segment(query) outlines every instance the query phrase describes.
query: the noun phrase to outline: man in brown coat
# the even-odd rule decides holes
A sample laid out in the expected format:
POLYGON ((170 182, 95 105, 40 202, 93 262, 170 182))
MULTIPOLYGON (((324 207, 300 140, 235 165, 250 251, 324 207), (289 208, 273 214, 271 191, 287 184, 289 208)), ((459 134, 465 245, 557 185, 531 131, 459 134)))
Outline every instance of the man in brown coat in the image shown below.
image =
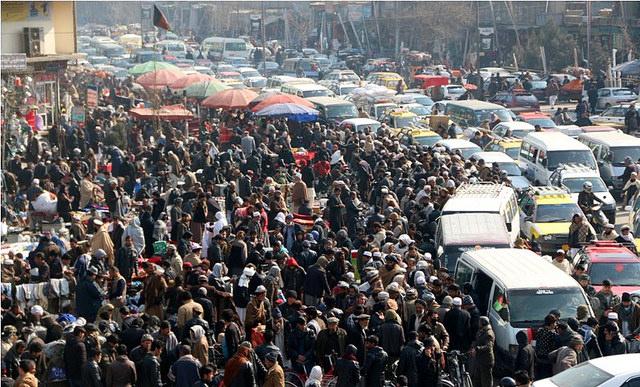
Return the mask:
POLYGON ((120 344, 115 347, 116 355, 117 355, 115 360, 109 366, 106 377, 106 387, 130 387, 134 386, 137 380, 137 377, 135 365, 127 356, 127 349, 125 345, 120 344))
POLYGON ((477 333, 476 338, 472 346, 471 352, 475 357, 473 373, 473 385, 481 387, 492 387, 493 385, 492 369, 495 362, 495 358, 493 350, 495 339, 494 333, 490 325, 490 321, 486 316, 482 316, 479 321, 480 323, 480 327, 477 333))
POLYGON ((285 385, 284 371, 277 361, 277 355, 275 352, 271 352, 266 355, 265 360, 265 365, 268 371, 265 380, 263 387, 284 387, 285 385))
POLYGON ((307 185, 302 179, 300 174, 296 174, 294 178, 294 182, 292 186, 291 196, 292 200, 292 212, 297 213, 300 207, 304 204, 305 200, 309 200, 308 196, 307 185))
POLYGON ((167 288, 167 284, 162 275, 156 272, 155 265, 151 263, 145 262, 143 268, 147 276, 144 282, 143 295, 144 295, 145 313, 157 317, 161 320, 163 320, 163 295, 167 288))

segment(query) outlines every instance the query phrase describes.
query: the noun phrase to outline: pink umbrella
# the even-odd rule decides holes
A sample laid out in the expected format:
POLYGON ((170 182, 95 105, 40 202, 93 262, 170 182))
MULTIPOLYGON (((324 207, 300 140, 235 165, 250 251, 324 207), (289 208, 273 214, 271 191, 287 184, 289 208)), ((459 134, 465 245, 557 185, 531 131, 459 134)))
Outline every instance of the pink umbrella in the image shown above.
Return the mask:
POLYGON ((175 82, 179 79, 185 75, 181 71, 165 69, 161 69, 156 71, 150 72, 140 76, 136 80, 136 82, 146 88, 162 88, 167 86, 175 82))
POLYGON ((184 89, 188 87, 193 84, 203 82, 207 82, 213 79, 213 77, 209 75, 200 73, 193 73, 185 75, 169 85, 170 89, 184 89))
POLYGON ((277 94, 268 97, 253 107, 252 110, 253 112, 257 112, 267 107, 275 104, 290 103, 310 108, 314 107, 313 103, 300 97, 294 95, 288 94, 277 94))
POLYGON ((201 105, 205 107, 228 109, 243 109, 247 107, 251 101, 257 97, 257 93, 249 89, 227 89, 214 94, 202 101, 201 105))

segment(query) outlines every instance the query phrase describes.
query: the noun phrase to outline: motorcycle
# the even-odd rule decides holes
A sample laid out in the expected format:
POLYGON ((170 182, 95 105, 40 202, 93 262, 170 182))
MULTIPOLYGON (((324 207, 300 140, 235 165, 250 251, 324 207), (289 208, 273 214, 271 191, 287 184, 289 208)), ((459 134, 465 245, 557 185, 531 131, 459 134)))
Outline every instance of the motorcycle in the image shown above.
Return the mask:
POLYGON ((602 210, 601 211, 602 205, 600 204, 596 204, 587 210, 586 216, 589 222, 593 227, 596 234, 600 234, 604 230, 604 226, 608 223, 607 219, 602 210))

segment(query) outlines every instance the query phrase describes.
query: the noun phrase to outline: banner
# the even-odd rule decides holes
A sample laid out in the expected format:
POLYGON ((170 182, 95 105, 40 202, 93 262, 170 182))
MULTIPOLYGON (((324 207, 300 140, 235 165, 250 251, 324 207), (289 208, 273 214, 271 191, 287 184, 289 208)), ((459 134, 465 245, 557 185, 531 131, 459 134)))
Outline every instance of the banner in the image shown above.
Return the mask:
POLYGON ((30 20, 48 20, 50 17, 50 3, 42 1, 23 2, 15 2, 3 1, 2 3, 1 18, 2 22, 12 22, 30 20))
POLYGON ((96 86, 91 85, 87 87, 86 103, 89 108, 95 108, 97 107, 98 95, 98 91, 96 86))
POLYGON ((85 111, 84 107, 74 106, 71 110, 71 122, 81 128, 85 127, 85 120, 86 118, 85 111))

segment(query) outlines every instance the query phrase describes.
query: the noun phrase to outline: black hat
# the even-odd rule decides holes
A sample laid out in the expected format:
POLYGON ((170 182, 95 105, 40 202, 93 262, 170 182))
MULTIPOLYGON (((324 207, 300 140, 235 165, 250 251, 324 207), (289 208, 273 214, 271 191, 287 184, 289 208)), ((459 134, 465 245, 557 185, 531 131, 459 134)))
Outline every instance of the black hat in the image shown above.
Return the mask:
POLYGON ((625 291, 622 295, 621 300, 623 302, 630 302, 631 300, 631 298, 630 293, 626 292, 625 291))

